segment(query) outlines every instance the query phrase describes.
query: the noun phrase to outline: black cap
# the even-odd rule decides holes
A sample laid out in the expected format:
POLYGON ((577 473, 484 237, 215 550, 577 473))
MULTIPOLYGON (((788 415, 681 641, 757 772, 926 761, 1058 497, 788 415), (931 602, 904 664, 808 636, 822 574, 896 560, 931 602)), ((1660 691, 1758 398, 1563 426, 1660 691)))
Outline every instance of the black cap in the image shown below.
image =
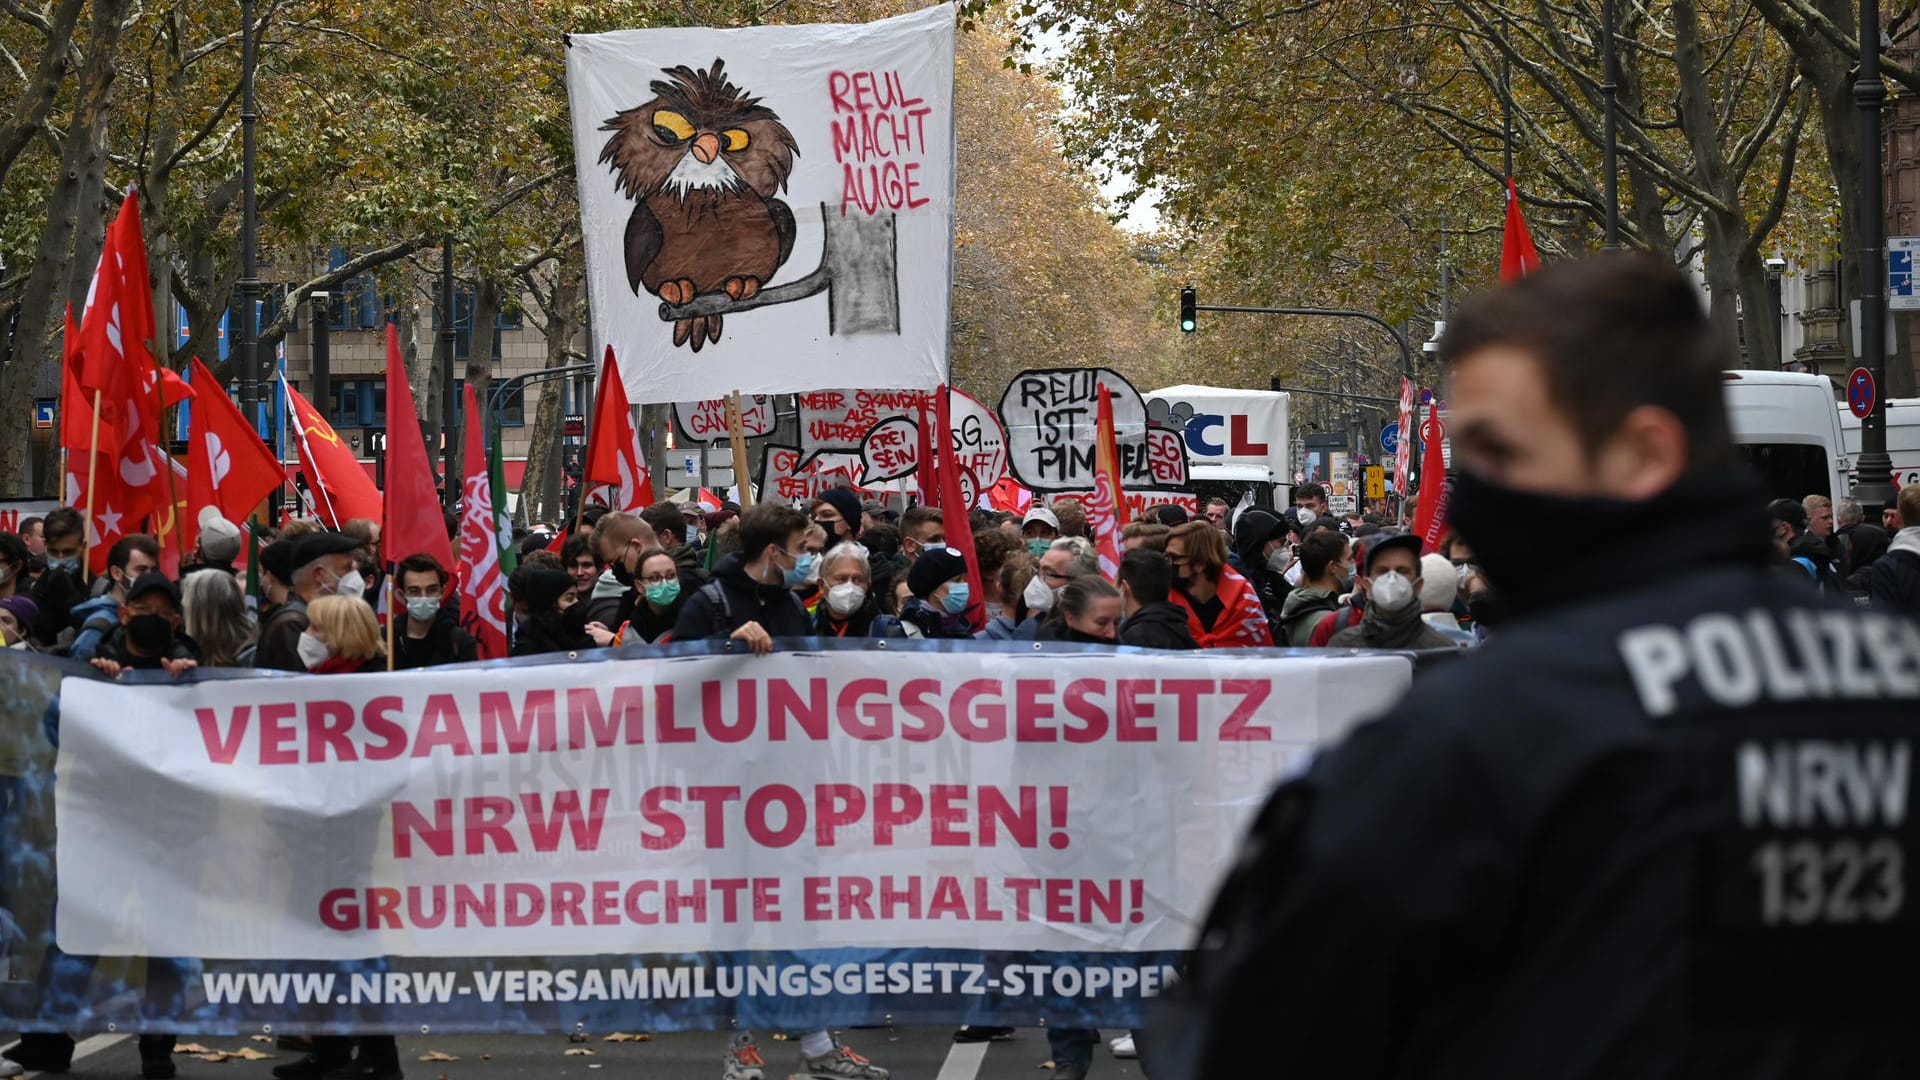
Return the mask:
POLYGON ((1158 507, 1155 515, 1159 523, 1166 526, 1173 527, 1187 523, 1191 519, 1183 507, 1171 504, 1158 507))
POLYGON ((261 569, 270 573, 283 584, 291 584, 293 570, 291 561, 293 548, 293 541, 272 543, 261 549, 258 556, 261 569))
POLYGON ((351 552, 360 548, 361 541, 338 531, 323 531, 304 535, 293 541, 288 569, 295 572, 324 556, 351 552))
POLYGON ((950 547, 934 547, 926 549, 908 570, 908 582, 911 594, 924 600, 951 579, 967 575, 968 566, 960 550, 950 547))
POLYGON ((565 572, 544 567, 540 567, 525 575, 520 584, 523 595, 517 594, 513 598, 526 604, 530 612, 537 614, 555 606, 563 594, 574 586, 573 578, 565 572))
POLYGON ((1388 550, 1403 549, 1409 552, 1417 561, 1420 557, 1422 546, 1421 538, 1411 533, 1402 532, 1376 536, 1367 544, 1363 555, 1362 572, 1370 576, 1372 566, 1379 554, 1388 550))
POLYGON ((180 597, 177 587, 165 575, 158 572, 147 572, 137 577, 127 591, 126 602, 130 604, 141 597, 156 592, 162 592, 167 596, 177 610, 180 605, 180 597))

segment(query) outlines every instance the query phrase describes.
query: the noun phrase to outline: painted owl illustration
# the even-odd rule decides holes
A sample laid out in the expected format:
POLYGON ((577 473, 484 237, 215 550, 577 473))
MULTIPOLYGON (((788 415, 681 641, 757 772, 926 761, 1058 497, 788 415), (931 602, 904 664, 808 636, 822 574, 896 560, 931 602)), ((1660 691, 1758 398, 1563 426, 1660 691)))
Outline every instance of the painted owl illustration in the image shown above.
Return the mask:
MULTIPOLYGON (((614 171, 618 188, 636 203, 625 232, 625 258, 631 288, 638 294, 642 288, 672 305, 686 304, 702 293, 723 292, 736 300, 752 297, 791 255, 797 227, 791 209, 775 196, 784 190, 799 147, 777 115, 727 78, 722 58, 704 72, 680 65, 664 72, 670 78, 650 83, 655 99, 617 114, 601 127, 613 133, 598 158, 614 171)), ((694 351, 722 336, 722 315, 677 320, 672 334, 675 346, 690 343, 694 351)))

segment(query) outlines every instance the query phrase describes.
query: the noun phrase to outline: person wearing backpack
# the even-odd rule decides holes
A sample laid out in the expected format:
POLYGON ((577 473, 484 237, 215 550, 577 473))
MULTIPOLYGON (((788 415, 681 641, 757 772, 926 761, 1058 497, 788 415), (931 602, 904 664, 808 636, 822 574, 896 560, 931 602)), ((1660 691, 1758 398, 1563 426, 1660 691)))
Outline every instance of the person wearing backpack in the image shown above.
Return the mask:
POLYGON ((811 521, 804 513, 790 506, 761 503, 743 512, 738 523, 743 550, 725 557, 714 567, 713 580, 695 591, 687 600, 673 629, 673 640, 733 639, 743 641, 756 655, 772 652, 775 637, 798 637, 812 635, 811 619, 792 587, 808 579, 816 557, 800 550, 811 521))

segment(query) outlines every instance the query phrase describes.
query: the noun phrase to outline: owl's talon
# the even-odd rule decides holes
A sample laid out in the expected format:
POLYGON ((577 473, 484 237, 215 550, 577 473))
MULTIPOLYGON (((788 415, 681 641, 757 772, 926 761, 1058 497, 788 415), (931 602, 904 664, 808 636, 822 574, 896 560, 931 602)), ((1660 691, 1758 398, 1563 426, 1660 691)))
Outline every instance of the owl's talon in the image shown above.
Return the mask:
POLYGON ((710 341, 716 342, 720 339, 722 331, 723 315, 714 315, 707 318, 706 330, 710 341))
POLYGON ((687 342, 691 333, 693 320, 683 319, 675 322, 673 337, 673 343, 676 348, 687 342))
POLYGON ((663 302, 671 306, 678 306, 683 302, 680 296, 678 283, 674 281, 662 282, 658 289, 658 294, 663 302))
POLYGON ((760 284, 758 279, 753 277, 731 277, 726 280, 724 288, 729 297, 735 300, 742 300, 750 298, 757 294, 760 284))

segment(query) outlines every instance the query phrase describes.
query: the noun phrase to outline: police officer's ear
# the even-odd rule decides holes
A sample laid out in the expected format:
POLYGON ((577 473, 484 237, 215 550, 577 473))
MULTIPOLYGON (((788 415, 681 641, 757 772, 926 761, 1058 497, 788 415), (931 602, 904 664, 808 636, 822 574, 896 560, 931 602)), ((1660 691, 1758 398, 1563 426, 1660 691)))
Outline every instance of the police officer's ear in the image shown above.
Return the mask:
POLYGON ((1664 407, 1644 404, 1630 411, 1612 434, 1607 437, 1593 455, 1589 466, 1602 494, 1627 501, 1644 501, 1667 491, 1687 470, 1687 432, 1678 417, 1664 407))

